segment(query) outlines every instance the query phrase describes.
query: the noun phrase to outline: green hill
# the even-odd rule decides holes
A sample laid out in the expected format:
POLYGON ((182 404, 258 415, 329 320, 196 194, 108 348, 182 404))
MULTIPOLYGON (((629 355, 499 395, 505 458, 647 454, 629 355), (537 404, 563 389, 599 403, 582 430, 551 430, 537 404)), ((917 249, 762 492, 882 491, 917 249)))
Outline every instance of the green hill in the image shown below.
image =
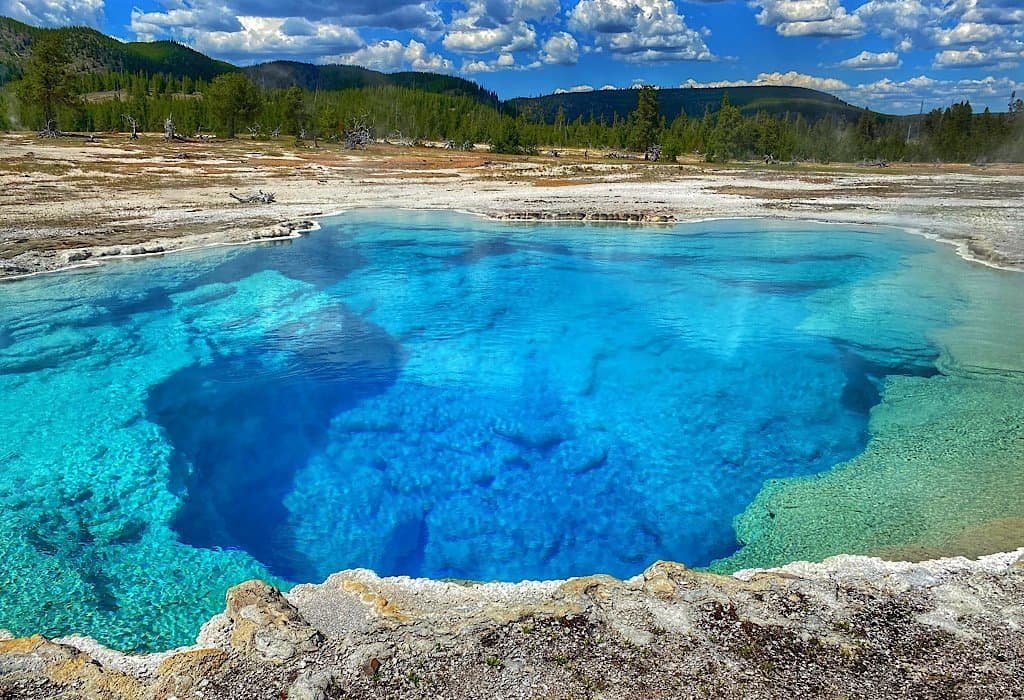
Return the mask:
POLYGON ((208 79, 235 69, 230 64, 212 59, 186 46, 171 41, 125 43, 87 27, 70 27, 55 29, 36 28, 6 17, 0 17, 0 85, 18 79, 30 54, 33 41, 46 34, 57 34, 62 37, 69 55, 73 57, 73 66, 76 71, 86 73, 113 71, 142 72, 148 74, 162 73, 179 77, 186 76, 208 79))
POLYGON ((497 96, 471 81, 447 75, 415 72, 384 73, 355 66, 335 65, 315 65, 291 61, 275 61, 243 68, 213 59, 186 46, 170 41, 144 42, 123 42, 86 27, 71 27, 55 29, 36 28, 6 17, 0 17, 0 85, 19 79, 30 53, 33 42, 45 34, 56 33, 62 37, 69 54, 74 57, 74 69, 80 73, 126 72, 150 75, 161 73, 179 78, 186 76, 196 79, 208 80, 230 71, 243 70, 264 88, 284 88, 295 85, 311 90, 318 89, 329 91, 386 85, 418 89, 434 93, 470 97, 482 103, 497 106, 497 96))
POLYGON ((247 67, 243 69, 255 82, 265 88, 283 88, 296 85, 306 89, 329 91, 386 85, 418 89, 434 93, 471 97, 483 103, 497 106, 497 96, 471 81, 447 75, 415 72, 383 73, 356 66, 340 65, 316 65, 291 61, 274 61, 247 67))
MULTIPOLYGON (((660 89, 658 93, 659 109, 662 115, 670 121, 683 112, 692 117, 701 117, 706 110, 717 111, 726 92, 730 102, 748 116, 763 112, 779 117, 801 115, 810 122, 815 122, 828 115, 844 118, 848 121, 856 121, 863 110, 826 93, 805 88, 782 86, 746 86, 723 88, 690 88, 660 89)), ((549 123, 553 122, 560 108, 570 122, 582 116, 585 120, 592 116, 610 123, 617 116, 625 118, 636 109, 639 91, 628 89, 556 94, 533 98, 519 98, 508 101, 508 106, 517 112, 527 112, 549 123)))

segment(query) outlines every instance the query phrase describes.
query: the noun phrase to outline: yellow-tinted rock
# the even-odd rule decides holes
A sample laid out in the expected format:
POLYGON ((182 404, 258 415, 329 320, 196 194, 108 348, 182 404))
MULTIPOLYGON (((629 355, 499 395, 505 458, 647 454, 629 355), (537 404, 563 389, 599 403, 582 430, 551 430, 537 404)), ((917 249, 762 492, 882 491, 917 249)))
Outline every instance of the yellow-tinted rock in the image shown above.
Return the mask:
POLYGON ((301 652, 314 651, 322 641, 321 635, 302 619, 295 607, 290 604, 278 590, 261 581, 249 581, 228 590, 226 614, 232 624, 230 641, 232 648, 247 655, 254 654, 266 660, 279 663, 292 657, 301 652))

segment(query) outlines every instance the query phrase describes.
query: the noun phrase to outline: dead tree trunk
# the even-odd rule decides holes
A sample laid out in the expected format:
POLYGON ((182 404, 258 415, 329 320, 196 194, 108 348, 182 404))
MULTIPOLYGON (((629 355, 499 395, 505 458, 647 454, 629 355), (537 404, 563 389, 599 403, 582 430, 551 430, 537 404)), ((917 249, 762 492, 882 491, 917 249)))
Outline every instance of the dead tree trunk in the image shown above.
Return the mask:
POLYGON ((46 125, 39 133, 39 137, 44 138, 59 138, 63 133, 57 128, 56 121, 51 119, 47 121, 46 125))
POLYGON ((345 131, 345 147, 349 150, 353 150, 357 148, 364 148, 371 143, 373 139, 371 130, 366 122, 367 118, 364 114, 364 116, 353 122, 350 128, 345 131))
POLYGON ((175 125, 170 114, 164 122, 164 139, 170 141, 179 138, 175 130, 175 125))
POLYGON ((123 114, 122 117, 123 121, 130 127, 130 140, 138 140, 138 120, 129 115, 123 114))
POLYGON ((271 204, 275 202, 276 198, 275 193, 265 192, 261 190, 258 190, 245 197, 241 197, 233 193, 228 193, 232 198, 241 203, 250 204, 271 204))

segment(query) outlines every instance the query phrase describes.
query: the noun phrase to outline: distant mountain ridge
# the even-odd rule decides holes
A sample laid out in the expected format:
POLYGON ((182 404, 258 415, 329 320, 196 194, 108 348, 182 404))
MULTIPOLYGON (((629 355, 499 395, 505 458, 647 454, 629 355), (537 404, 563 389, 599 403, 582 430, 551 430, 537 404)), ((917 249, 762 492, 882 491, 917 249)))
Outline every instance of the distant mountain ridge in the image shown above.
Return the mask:
POLYGON ((56 29, 41 29, 4 17, 0 17, 0 85, 19 78, 30 53, 32 43, 44 34, 55 33, 62 36, 76 72, 122 71, 152 74, 159 73, 181 77, 186 75, 207 80, 235 69, 231 64, 213 59, 184 45, 169 41, 145 42, 122 42, 88 27, 68 27, 56 29))
POLYGON ((265 88, 285 88, 295 84, 306 89, 336 90, 389 85, 425 90, 429 92, 466 96, 497 107, 498 97, 472 81, 448 75, 418 72, 383 73, 356 66, 336 65, 316 65, 291 61, 274 61, 244 68, 211 58, 182 44, 170 41, 142 42, 122 42, 88 27, 70 27, 54 29, 37 28, 6 17, 0 17, 0 86, 20 77, 31 51, 32 43, 46 33, 56 33, 62 36, 76 71, 85 73, 112 71, 142 72, 148 75, 161 73, 179 78, 187 76, 197 79, 209 80, 227 72, 243 71, 265 88))
MULTIPOLYGON (((637 105, 637 90, 627 89, 555 94, 530 98, 515 98, 503 103, 492 92, 471 81, 449 75, 420 72, 385 73, 356 66, 340 65, 317 65, 281 59, 243 68, 214 59, 174 41, 123 42, 88 27, 39 28, 0 16, 0 86, 18 79, 30 54, 32 43, 45 33, 58 33, 63 37, 77 72, 128 71, 209 80, 228 72, 243 71, 265 89, 286 88, 295 84, 305 89, 329 91, 380 86, 396 86, 442 94, 465 96, 487 105, 553 123, 561 108, 567 120, 600 118, 611 124, 615 117, 627 118, 637 105)), ((745 114, 764 112, 780 117, 801 115, 812 123, 828 115, 854 122, 865 111, 829 94, 805 88, 782 86, 748 86, 724 88, 680 88, 659 90, 659 110, 670 121, 684 111, 690 117, 701 117, 706 110, 717 111, 725 94, 745 114)))
POLYGON ((337 90, 388 85, 418 89, 430 92, 465 96, 498 107, 498 96, 474 82, 460 78, 442 74, 419 72, 384 73, 357 66, 331 64, 319 65, 291 61, 279 60, 242 68, 257 84, 269 89, 289 87, 295 85, 308 90, 337 90))
MULTIPOLYGON (((727 93, 730 103, 749 116, 762 111, 777 117, 801 115, 812 123, 828 115, 855 122, 864 111, 832 95, 808 88, 785 86, 742 86, 724 88, 663 88, 658 90, 659 111, 669 121, 684 112, 690 117, 700 118, 708 110, 715 112, 720 106, 723 98, 727 93)), ((561 93, 532 98, 516 98, 507 102, 508 106, 519 112, 529 112, 550 122, 554 121, 561 107, 569 123, 580 117, 602 119, 611 124, 615 116, 624 118, 637 107, 637 91, 630 89, 561 93)))

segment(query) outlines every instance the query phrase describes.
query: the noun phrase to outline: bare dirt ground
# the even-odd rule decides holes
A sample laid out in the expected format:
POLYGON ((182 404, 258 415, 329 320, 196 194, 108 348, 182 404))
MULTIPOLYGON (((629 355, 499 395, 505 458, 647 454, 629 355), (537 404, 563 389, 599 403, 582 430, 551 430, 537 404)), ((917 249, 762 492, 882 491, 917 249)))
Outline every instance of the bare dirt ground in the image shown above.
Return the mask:
POLYGON ((1024 194, 1024 166, 902 166, 887 168, 812 165, 704 164, 693 158, 675 165, 604 159, 572 151, 526 158, 471 152, 379 145, 351 152, 329 144, 315 149, 285 140, 167 143, 152 135, 133 143, 114 135, 91 144, 78 139, 42 140, 26 135, 0 135, 0 279, 87 264, 109 257, 167 252, 190 247, 250 241, 292 234, 314 217, 355 207, 394 207, 458 209, 498 218, 618 220, 639 223, 662 223, 706 218, 762 216, 902 226, 955 243, 964 257, 1003 267, 1024 268, 1024 233, 1019 222, 1024 194), (276 204, 240 205, 228 193, 245 195, 257 188, 276 193, 276 204))

